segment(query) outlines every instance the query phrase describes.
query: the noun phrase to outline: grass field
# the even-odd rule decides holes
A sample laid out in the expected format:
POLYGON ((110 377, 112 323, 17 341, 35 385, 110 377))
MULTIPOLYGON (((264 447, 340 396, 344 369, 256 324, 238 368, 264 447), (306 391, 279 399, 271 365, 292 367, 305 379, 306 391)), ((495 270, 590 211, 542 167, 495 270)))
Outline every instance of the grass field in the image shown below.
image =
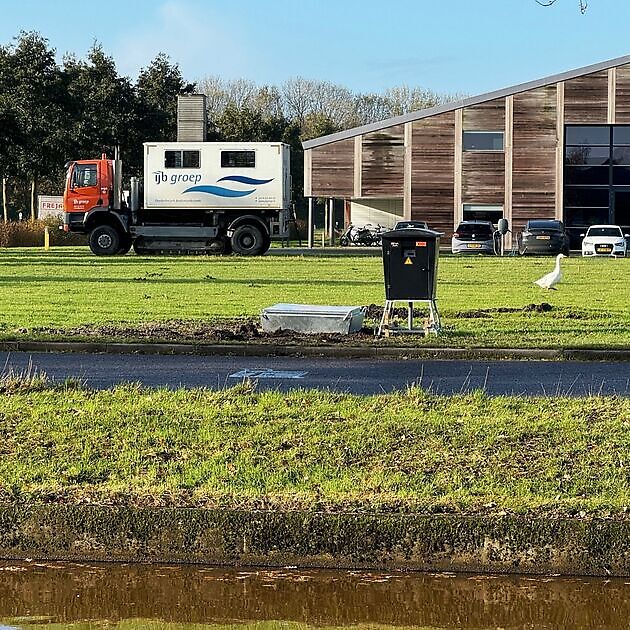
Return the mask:
MULTIPOLYGON (((65 338, 64 330, 78 326, 123 325, 174 320, 214 320, 218 318, 257 317, 261 308, 279 302, 362 305, 383 304, 382 261, 378 258, 342 257, 267 257, 250 259, 231 257, 93 257, 86 248, 55 248, 49 252, 33 249, 0 249, 0 338, 65 338)), ((437 339, 415 337, 412 342, 467 347, 484 346, 507 347, 628 347, 630 343, 630 258, 621 260, 570 258, 564 261, 564 279, 557 291, 546 292, 531 283, 554 266, 552 258, 462 258, 443 256, 440 261, 438 296, 445 332, 437 339), (527 309, 527 305, 548 302, 553 308, 545 313, 527 309)), ((115 331, 108 336, 121 340, 115 331)))
POLYGON ((193 390, 144 390, 131 385, 104 392, 34 383, 31 387, 6 387, 0 398, 0 502, 43 500, 245 508, 492 513, 502 511, 573 515, 580 513, 625 516, 630 502, 630 399, 595 397, 581 399, 543 398, 490 398, 480 393, 445 398, 415 389, 402 394, 365 397, 323 392, 257 393, 245 385, 223 391, 193 390))

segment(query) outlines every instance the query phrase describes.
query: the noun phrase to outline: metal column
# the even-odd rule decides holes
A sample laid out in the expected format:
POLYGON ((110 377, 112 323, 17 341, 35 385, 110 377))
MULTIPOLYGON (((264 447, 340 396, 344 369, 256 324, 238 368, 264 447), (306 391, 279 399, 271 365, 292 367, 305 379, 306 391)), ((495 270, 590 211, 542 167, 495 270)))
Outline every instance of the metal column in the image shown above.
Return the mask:
POLYGON ((307 248, 312 249, 314 245, 313 241, 314 239, 313 208, 313 198, 309 196, 308 201, 308 211, 307 234, 307 248))
POLYGON ((328 236, 329 240, 329 245, 334 247, 334 235, 335 231, 334 222, 334 200, 332 197, 329 201, 329 217, 328 226, 329 232, 328 236))

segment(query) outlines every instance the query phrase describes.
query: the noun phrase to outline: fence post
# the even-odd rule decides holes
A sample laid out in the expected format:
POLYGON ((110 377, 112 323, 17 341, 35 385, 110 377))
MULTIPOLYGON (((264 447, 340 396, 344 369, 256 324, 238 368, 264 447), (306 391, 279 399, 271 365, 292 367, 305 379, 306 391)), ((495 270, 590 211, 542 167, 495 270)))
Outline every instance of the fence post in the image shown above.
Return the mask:
POLYGON ((44 232, 44 248, 47 252, 50 248, 50 240, 49 227, 45 225, 44 232))

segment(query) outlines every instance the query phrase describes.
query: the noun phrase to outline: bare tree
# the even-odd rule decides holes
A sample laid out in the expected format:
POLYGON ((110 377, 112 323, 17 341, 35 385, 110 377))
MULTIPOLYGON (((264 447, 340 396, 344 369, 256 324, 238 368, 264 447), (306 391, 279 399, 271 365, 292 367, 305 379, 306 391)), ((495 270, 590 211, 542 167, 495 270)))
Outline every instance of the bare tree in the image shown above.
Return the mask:
MULTIPOLYGON (((535 0, 539 5, 547 7, 555 4, 557 0, 535 0)), ((588 7, 588 0, 579 0, 579 8, 581 13, 584 14, 588 7)))

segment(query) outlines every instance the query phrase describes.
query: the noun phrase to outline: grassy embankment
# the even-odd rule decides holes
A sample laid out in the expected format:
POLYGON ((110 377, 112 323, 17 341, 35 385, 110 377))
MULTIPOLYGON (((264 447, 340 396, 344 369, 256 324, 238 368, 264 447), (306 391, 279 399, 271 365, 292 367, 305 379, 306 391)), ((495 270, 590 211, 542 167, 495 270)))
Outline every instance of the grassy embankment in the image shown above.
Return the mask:
POLYGON ((145 390, 130 386, 108 391, 90 391, 77 387, 57 388, 35 382, 31 387, 14 385, 0 395, 0 503, 69 502, 133 505, 158 505, 334 511, 490 514, 507 513, 625 516, 630 500, 630 441, 630 399, 594 397, 576 400, 557 398, 490 398, 480 393, 443 398, 417 389, 401 394, 366 397, 322 392, 256 393, 244 386, 219 392, 203 390, 145 390))
MULTIPOLYGON (((268 257, 252 259, 229 257, 136 257, 96 258, 83 248, 62 248, 47 252, 31 249, 0 249, 0 339, 112 339, 118 341, 137 338, 162 340, 203 339, 206 334, 181 323, 256 317, 263 307, 279 302, 367 305, 384 303, 382 264, 379 258, 339 257, 268 257), (172 322, 158 330, 152 324, 156 322, 172 322)), ((564 280, 557 291, 546 292, 531 283, 553 267, 553 258, 469 258, 441 257, 438 294, 444 329, 441 337, 396 339, 394 343, 435 344, 463 347, 628 347, 630 343, 630 259, 620 260, 570 258, 564 262, 564 280), (551 303, 552 309, 546 312, 528 311, 527 304, 551 303)))

